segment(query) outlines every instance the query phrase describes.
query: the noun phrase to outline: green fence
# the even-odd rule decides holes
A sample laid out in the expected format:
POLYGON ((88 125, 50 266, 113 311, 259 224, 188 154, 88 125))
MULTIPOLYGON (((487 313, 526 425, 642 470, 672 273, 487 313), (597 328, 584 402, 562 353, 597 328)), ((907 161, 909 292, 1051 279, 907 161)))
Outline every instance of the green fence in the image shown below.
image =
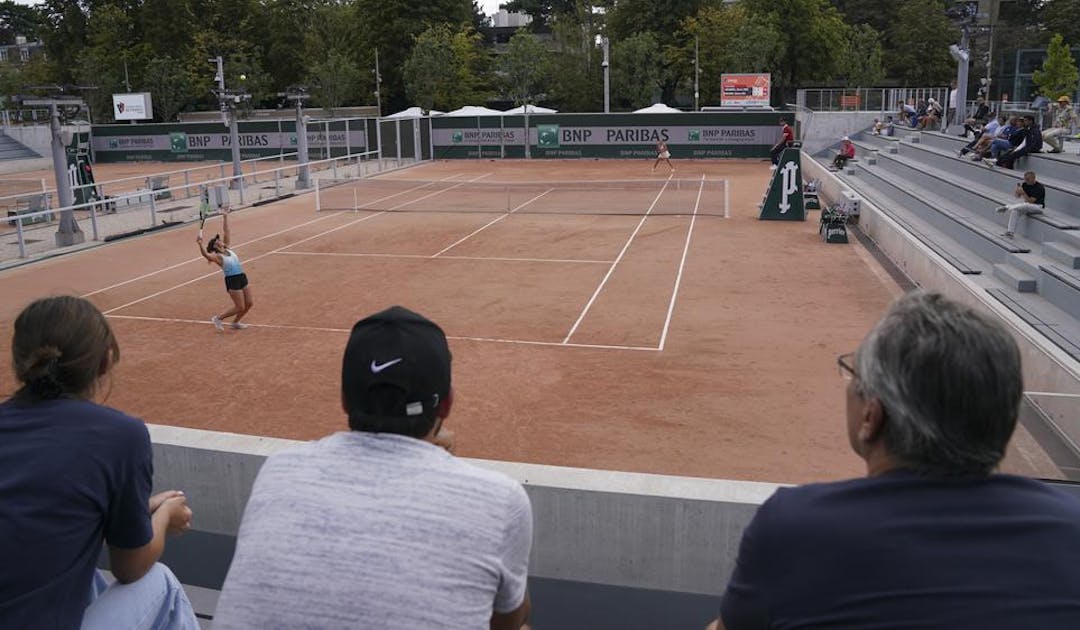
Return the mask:
POLYGON ((526 156, 524 141, 528 138, 530 156, 536 158, 656 158, 655 144, 659 140, 665 141, 674 158, 760 158, 769 156, 769 150, 780 138, 777 112, 751 113, 605 114, 541 114, 528 116, 526 133, 526 116, 436 117, 431 119, 435 158, 522 158, 526 156))
MULTIPOLYGON (((220 123, 173 123, 175 124, 97 125, 92 126, 94 156, 97 162, 148 161, 198 161, 231 160, 231 144, 228 126, 220 123)), ((366 151, 368 146, 374 147, 374 121, 365 119, 311 121, 307 128, 309 152, 312 159, 322 159, 366 151)), ((293 153, 297 150, 296 124, 294 120, 241 122, 239 126, 239 140, 242 160, 293 153)))

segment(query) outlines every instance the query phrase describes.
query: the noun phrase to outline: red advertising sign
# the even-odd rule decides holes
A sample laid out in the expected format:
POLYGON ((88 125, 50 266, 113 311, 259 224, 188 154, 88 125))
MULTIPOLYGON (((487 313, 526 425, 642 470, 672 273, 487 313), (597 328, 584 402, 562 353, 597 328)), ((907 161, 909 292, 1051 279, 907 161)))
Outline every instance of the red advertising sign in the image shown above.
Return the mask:
POLYGON ((770 106, 770 94, 771 76, 768 72, 758 74, 721 74, 722 87, 721 94, 721 106, 770 106))

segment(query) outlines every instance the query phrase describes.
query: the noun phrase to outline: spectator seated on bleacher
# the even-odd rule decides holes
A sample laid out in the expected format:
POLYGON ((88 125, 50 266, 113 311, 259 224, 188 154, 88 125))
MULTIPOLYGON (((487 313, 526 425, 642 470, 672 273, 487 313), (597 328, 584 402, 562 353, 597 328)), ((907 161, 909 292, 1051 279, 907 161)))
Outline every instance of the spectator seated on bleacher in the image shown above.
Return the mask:
POLYGON ((1026 171, 1023 182, 1016 185, 1014 192, 1014 196, 1020 199, 1018 203, 1003 205, 996 208, 997 213, 1008 213, 1007 228, 1003 236, 1013 239, 1020 215, 1042 214, 1045 207, 1045 187, 1037 181, 1036 173, 1032 171, 1026 171))
MULTIPOLYGON (((1025 116, 1022 130, 1023 136, 1019 144, 1013 144, 1013 149, 999 154, 994 165, 1010 169, 1014 168, 1016 160, 1029 154, 1040 152, 1043 145, 1041 130, 1034 116, 1025 116)), ((1014 138, 1010 138, 1011 145, 1014 138)))
POLYGON ((848 136, 844 136, 842 139, 839 151, 832 162, 832 167, 838 170, 843 169, 849 160, 855 158, 855 146, 848 136))
POLYGON ((884 122, 879 121, 879 119, 875 119, 871 134, 889 137, 894 136, 895 131, 895 127, 892 116, 887 116, 884 122))
POLYGON ((988 121, 993 119, 994 117, 983 97, 978 97, 976 111, 972 117, 966 119, 964 123, 964 132, 958 136, 965 138, 970 134, 974 135, 976 139, 980 136, 979 127, 983 127, 988 121))
POLYGON ((1022 117, 1014 116, 1009 121, 1007 125, 999 131, 998 137, 994 139, 991 143, 989 151, 989 158, 984 158, 984 161, 991 166, 995 164, 998 156, 1002 153, 1010 150, 1021 144, 1026 137, 1026 133, 1024 129, 1025 121, 1022 117))
POLYGON ((973 159, 981 159, 989 152, 992 141, 998 137, 998 135, 1005 126, 1006 118, 1005 114, 1001 114, 996 117, 991 119, 981 130, 977 137, 958 151, 961 158, 970 152, 974 155, 973 159))
POLYGON ((933 98, 929 98, 926 103, 925 107, 925 111, 921 113, 918 117, 917 129, 922 130, 928 129, 939 126, 943 113, 941 105, 933 98))
POLYGON ((1050 145, 1050 153, 1059 153, 1063 151, 1063 138, 1072 135, 1078 123, 1076 114, 1073 110, 1070 98, 1066 95, 1062 95, 1057 100, 1057 106, 1054 112, 1053 126, 1043 132, 1042 137, 1046 144, 1050 145))
POLYGON ((501 474, 471 465, 447 452, 453 446, 443 425, 453 403, 450 353, 444 333, 434 322, 399 306, 360 320, 353 328, 344 352, 340 396, 350 429, 270 456, 261 468, 242 518, 234 557, 215 612, 213 630, 275 628, 353 628, 390 629, 480 628, 519 630, 528 615, 527 569, 532 537, 532 516, 529 500, 521 484, 501 474))
POLYGON ((779 489, 761 506, 744 532, 732 576, 720 603, 720 617, 712 627, 739 630, 774 628, 891 628, 1008 630, 1080 628, 1080 500, 1034 479, 996 473, 1016 425, 1023 389, 1020 352, 1011 334, 993 319, 939 295, 918 291, 899 298, 853 353, 839 356, 838 364, 846 379, 847 442, 866 465, 867 477, 779 489))
POLYGON ((918 111, 913 104, 913 99, 908 99, 908 102, 901 103, 901 107, 898 113, 898 119, 899 123, 913 128, 916 123, 915 117, 916 118, 918 111))
POLYGON ((10 399, 0 404, 0 556, 6 569, 0 572, 0 628, 81 628, 85 630, 112 630, 120 628, 153 628, 198 630, 198 623, 182 587, 167 567, 156 563, 164 550, 166 534, 180 534, 190 527, 191 511, 182 492, 170 491, 151 495, 153 465, 149 432, 142 421, 91 401, 119 359, 119 347, 105 317, 87 300, 69 295, 39 299, 25 307, 14 322, 12 362, 20 387, 10 399), (95 568, 104 543, 116 581, 112 584, 95 568))

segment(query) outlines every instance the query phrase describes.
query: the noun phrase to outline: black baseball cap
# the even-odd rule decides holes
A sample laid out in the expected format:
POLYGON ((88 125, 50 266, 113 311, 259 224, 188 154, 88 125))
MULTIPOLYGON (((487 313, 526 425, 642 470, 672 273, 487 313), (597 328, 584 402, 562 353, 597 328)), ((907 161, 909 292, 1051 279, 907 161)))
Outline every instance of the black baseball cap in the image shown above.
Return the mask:
POLYGON ((344 354, 342 372, 342 390, 345 403, 350 415, 385 418, 405 418, 418 417, 433 418, 439 403, 449 395, 451 376, 450 368, 451 356, 445 335, 439 326, 421 315, 400 306, 395 306, 358 321, 353 327, 344 354))

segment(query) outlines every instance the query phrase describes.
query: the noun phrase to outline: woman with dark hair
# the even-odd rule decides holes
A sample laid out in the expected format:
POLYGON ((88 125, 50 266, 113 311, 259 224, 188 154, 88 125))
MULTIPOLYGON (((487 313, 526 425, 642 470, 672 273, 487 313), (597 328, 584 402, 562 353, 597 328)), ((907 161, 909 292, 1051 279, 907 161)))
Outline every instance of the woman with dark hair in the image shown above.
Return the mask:
POLYGON ((202 256, 210 262, 218 264, 222 268, 227 292, 233 302, 233 307, 223 313, 212 317, 211 321, 218 331, 223 331, 225 318, 233 317, 232 328, 239 330, 248 327, 239 320, 252 308, 252 297, 247 277, 244 273, 238 256, 229 248, 230 240, 230 232, 228 222, 228 208, 224 208, 222 212, 223 226, 223 236, 217 235, 211 238, 206 247, 203 246, 201 234, 196 239, 202 256))
POLYGON ((152 454, 148 430, 142 421, 93 401, 120 356, 118 344, 104 316, 86 299, 66 296, 40 299, 27 306, 15 320, 12 347, 13 369, 21 387, 0 406, 0 553, 8 569, 0 572, 0 626, 7 628, 199 628, 190 605, 176 577, 157 561, 163 552, 166 534, 180 534, 190 527, 191 512, 181 491, 168 491, 151 496, 152 454), (95 567, 104 541, 116 582, 112 586, 95 567))

